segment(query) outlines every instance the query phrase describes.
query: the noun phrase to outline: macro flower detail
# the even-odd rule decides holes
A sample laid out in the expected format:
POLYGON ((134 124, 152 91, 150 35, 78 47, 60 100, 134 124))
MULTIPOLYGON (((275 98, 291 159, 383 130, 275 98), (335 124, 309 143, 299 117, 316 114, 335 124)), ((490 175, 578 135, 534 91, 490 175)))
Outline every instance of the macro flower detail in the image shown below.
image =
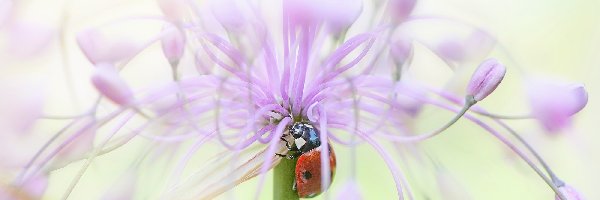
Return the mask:
POLYGON ((474 73, 467 87, 467 95, 473 96, 474 101, 481 101, 494 91, 502 81, 504 77, 506 72, 506 68, 500 63, 494 59, 488 59, 480 64, 474 73))
MULTIPOLYGON (((155 2, 135 2, 125 5, 106 2, 90 6, 80 2, 70 2, 57 12, 56 30, 44 26, 16 29, 25 33, 7 45, 31 38, 31 43, 23 43, 27 57, 11 56, 8 73, 21 63, 53 66, 40 71, 51 76, 42 87, 15 74, 12 81, 1 81, 0 90, 9 97, 1 100, 0 144, 7 149, 0 152, 0 199, 306 199, 511 199, 523 197, 569 200, 583 199, 581 194, 563 181, 580 179, 563 176, 564 170, 576 168, 554 167, 567 162, 557 158, 558 144, 549 151, 542 134, 529 133, 538 121, 548 133, 577 129, 571 122, 587 105, 589 87, 540 78, 512 54, 513 43, 506 39, 502 28, 438 14, 435 4, 413 0, 159 0, 155 2), (506 163, 499 150, 517 158, 506 163), (531 184, 540 184, 526 188, 530 194, 516 193, 531 184), (58 33, 57 42, 48 37, 58 33), (493 98, 480 103, 493 93, 493 98), (511 79, 503 79, 508 71, 511 79), (467 81, 464 73, 472 74, 467 81)), ((26 8, 26 4, 11 0, 0 0, 0 26, 0 30, 10 28, 26 8)), ((573 155, 560 151, 570 159, 573 155)))
POLYGON ((406 19, 412 12, 417 3, 417 0, 390 0, 389 3, 389 9, 392 15, 392 21, 395 21, 396 23, 400 23, 406 19))
POLYGON ((117 104, 125 106, 133 102, 133 93, 125 82, 119 75, 114 66, 109 64, 97 64, 93 74, 91 78, 93 84, 99 92, 109 99, 117 104))
POLYGON ((559 80, 545 79, 535 79, 530 81, 528 91, 529 89, 529 99, 531 106, 532 114, 548 132, 554 133, 563 130, 569 126, 570 126, 572 116, 582 110, 586 106, 588 99, 587 93, 583 85, 566 83, 559 80))
POLYGON ((161 42, 163 53, 168 61, 172 64, 170 65, 176 66, 183 55, 185 48, 185 35, 178 29, 172 28, 174 29, 170 29, 171 31, 162 38, 161 42))
POLYGON ((131 57, 141 48, 138 45, 130 41, 123 38, 109 38, 103 33, 96 29, 87 29, 78 33, 76 40, 80 48, 89 61, 94 64, 105 63, 115 63, 131 57))

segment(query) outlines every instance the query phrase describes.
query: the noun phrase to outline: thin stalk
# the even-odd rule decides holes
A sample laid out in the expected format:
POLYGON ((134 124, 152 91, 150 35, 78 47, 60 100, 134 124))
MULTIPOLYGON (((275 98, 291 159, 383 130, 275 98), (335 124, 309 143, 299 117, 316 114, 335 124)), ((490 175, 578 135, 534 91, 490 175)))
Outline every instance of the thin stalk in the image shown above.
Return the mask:
MULTIPOLYGON (((499 132, 494 129, 487 124, 473 116, 474 115, 464 114, 464 117, 481 127, 487 131, 495 137, 501 142, 503 143, 515 153, 525 162, 529 165, 531 169, 535 171, 538 175, 554 192, 560 200, 567 200, 563 193, 559 190, 557 185, 555 185, 553 181, 544 174, 527 155, 514 145, 506 138, 502 136, 499 132)), ((450 111, 459 112, 458 110, 448 105, 438 102, 430 100, 423 100, 430 104, 450 111)))
POLYGON ((282 158, 279 164, 274 168, 273 185, 273 199, 298 200, 299 198, 298 193, 293 189, 295 178, 295 169, 297 158, 292 159, 282 158))
POLYGON ((497 119, 493 119, 504 128, 516 138, 519 142, 523 144, 538 161, 549 175, 552 181, 555 185, 559 187, 564 185, 564 182, 558 178, 548 165, 544 160, 530 144, 513 129, 503 122, 497 119))

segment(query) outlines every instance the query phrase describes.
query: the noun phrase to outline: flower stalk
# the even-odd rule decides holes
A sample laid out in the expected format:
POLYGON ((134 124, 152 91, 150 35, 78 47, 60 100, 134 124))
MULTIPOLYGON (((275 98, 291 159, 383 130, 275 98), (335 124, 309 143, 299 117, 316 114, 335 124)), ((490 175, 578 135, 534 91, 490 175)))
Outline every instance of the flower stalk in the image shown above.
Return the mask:
POLYGON ((299 199, 297 192, 293 190, 295 174, 295 169, 297 158, 291 159, 283 158, 279 163, 274 169, 273 184, 273 199, 283 199, 292 200, 299 199))

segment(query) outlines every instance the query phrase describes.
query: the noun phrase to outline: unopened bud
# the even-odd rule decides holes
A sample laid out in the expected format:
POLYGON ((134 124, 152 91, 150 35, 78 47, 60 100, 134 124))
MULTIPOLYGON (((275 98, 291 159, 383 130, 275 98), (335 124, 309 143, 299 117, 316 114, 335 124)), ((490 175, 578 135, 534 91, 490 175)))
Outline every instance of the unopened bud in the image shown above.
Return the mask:
POLYGON ((190 7, 186 1, 187 0, 158 0, 158 5, 162 12, 169 20, 174 21, 178 21, 184 18, 186 14, 187 8, 190 7))
POLYGON ((588 96, 587 92, 582 84, 575 84, 577 85, 573 85, 570 87, 570 91, 573 96, 574 100, 573 104, 571 106, 571 115, 573 115, 577 113, 583 109, 587 104, 588 100, 588 96))
POLYGON ((505 66, 500 63, 495 59, 488 59, 481 63, 474 73, 467 87, 467 95, 472 96, 475 101, 480 101, 482 100, 494 91, 501 82, 505 76, 506 70, 505 66))
POLYGON ((333 33, 338 33, 350 27, 357 19, 360 15, 363 7, 362 0, 329 0, 325 1, 319 2, 321 6, 323 14, 326 20, 328 25, 333 33))
POLYGON ((556 133, 571 125, 571 116, 583 109, 587 103, 587 93, 583 85, 577 84, 575 85, 552 79, 537 78, 531 80, 528 84, 529 99, 531 106, 532 114, 549 133, 556 133))
POLYGON ((126 83, 119 75, 116 69, 112 65, 108 64, 100 64, 96 66, 91 79, 93 84, 100 93, 115 103, 121 105, 126 105, 130 104, 133 100, 133 92, 126 83))
POLYGON ((133 57, 138 51, 140 49, 138 45, 134 43, 127 39, 121 38, 109 39, 104 36, 99 30, 93 29, 87 29, 77 34, 76 38, 78 45, 90 62, 94 64, 103 63, 113 63, 121 61, 127 58, 133 57))
POLYGON ((392 21, 399 23, 405 20, 412 12, 416 4, 416 0, 390 0, 389 3, 390 12, 391 12, 392 21))
POLYGON ((227 31, 232 31, 237 32, 242 31, 246 23, 245 15, 243 11, 240 7, 240 5, 244 5, 242 1, 238 0, 212 0, 211 3, 211 9, 214 16, 217 20, 227 31))
POLYGON ((168 34, 164 35, 163 38, 162 37, 161 42, 163 53, 167 59, 171 64, 178 63, 181 58, 183 55, 185 47, 185 42, 186 42, 184 33, 179 29, 174 28, 166 31, 168 31, 168 34))

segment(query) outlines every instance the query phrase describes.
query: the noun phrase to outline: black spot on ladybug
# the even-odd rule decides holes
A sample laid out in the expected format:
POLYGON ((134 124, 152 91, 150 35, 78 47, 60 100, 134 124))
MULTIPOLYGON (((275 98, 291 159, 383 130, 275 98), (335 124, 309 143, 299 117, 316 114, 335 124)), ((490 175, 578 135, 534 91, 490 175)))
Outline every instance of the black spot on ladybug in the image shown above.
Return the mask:
POLYGON ((303 179, 308 180, 312 178, 312 174, 308 171, 304 171, 302 174, 303 179))

